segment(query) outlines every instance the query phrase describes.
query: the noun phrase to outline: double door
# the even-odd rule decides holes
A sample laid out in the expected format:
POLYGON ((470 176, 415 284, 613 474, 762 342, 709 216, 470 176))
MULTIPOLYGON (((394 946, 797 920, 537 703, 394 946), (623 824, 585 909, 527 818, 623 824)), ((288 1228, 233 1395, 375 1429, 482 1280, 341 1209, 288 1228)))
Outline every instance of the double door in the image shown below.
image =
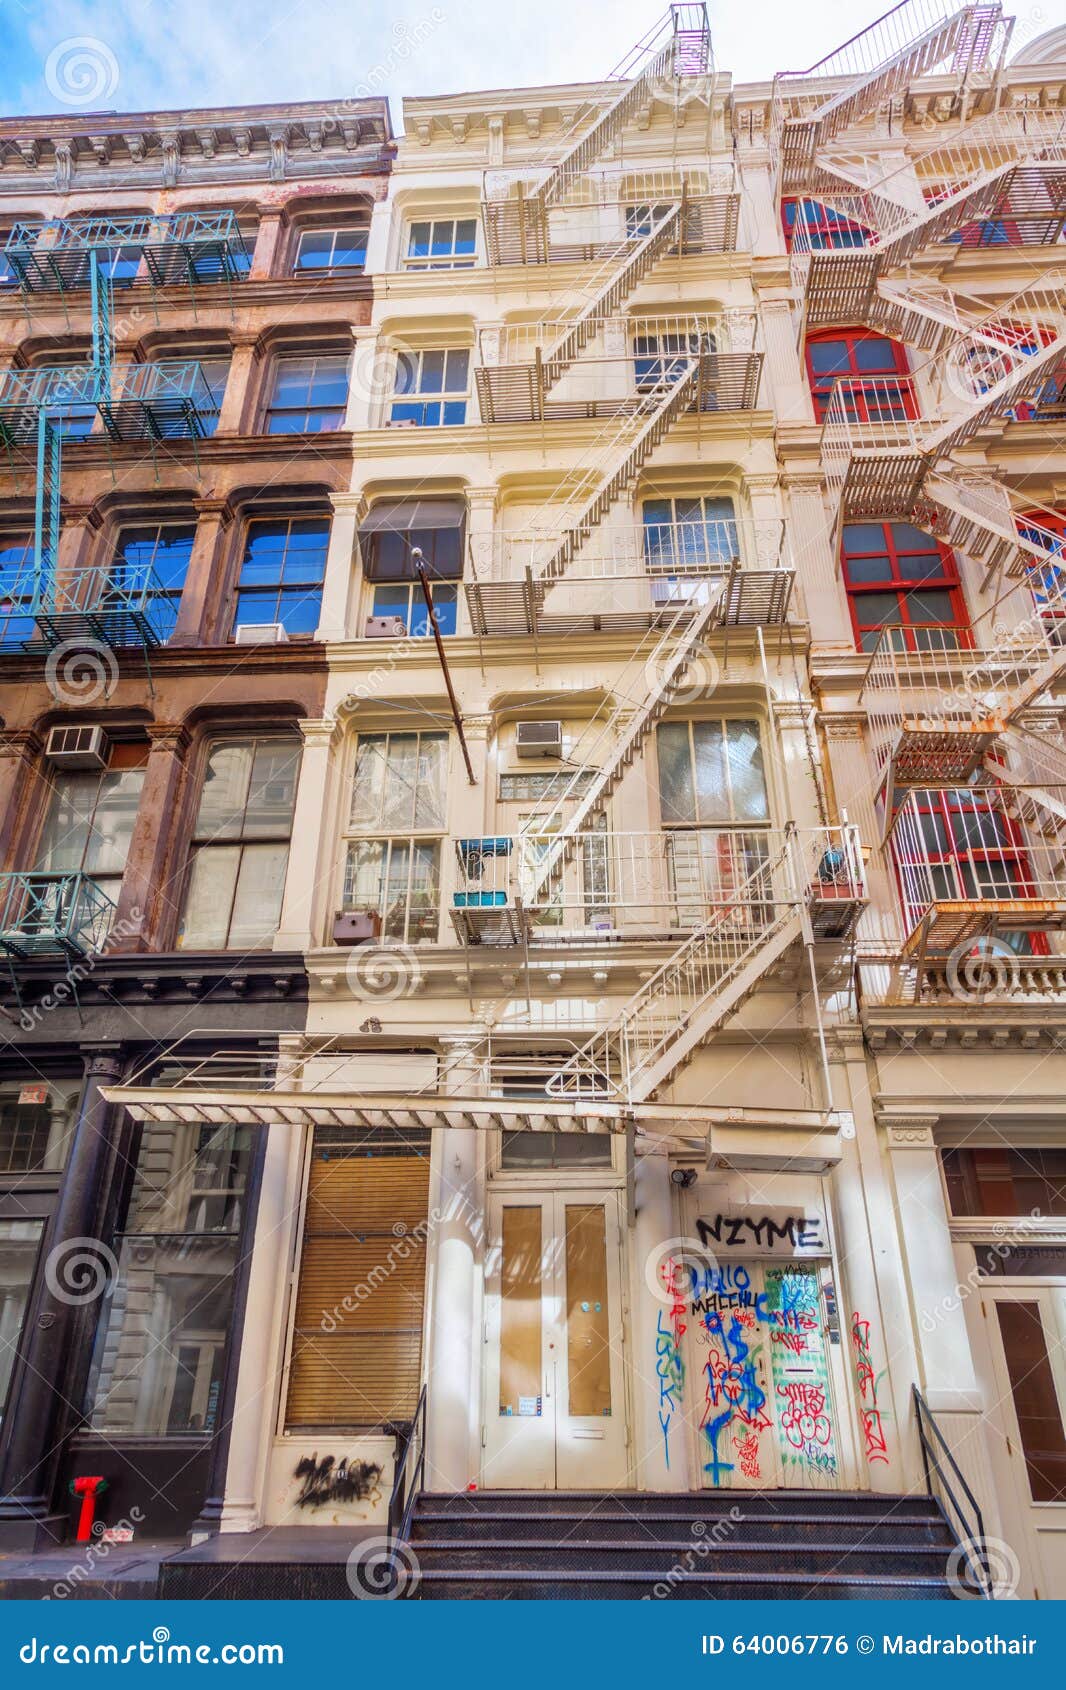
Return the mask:
POLYGON ((582 1188, 548 1192, 499 1194, 490 1201, 486 1286, 482 1488, 607 1489, 627 1483, 627 1436, 624 1375, 620 1208, 618 1192, 582 1188))

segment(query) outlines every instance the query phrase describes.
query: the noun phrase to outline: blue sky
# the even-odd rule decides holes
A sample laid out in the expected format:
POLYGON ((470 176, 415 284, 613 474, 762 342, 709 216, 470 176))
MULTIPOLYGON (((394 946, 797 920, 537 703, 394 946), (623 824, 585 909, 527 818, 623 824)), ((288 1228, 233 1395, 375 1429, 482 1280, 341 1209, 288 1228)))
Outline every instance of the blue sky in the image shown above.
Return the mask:
MULTIPOLYGON (((64 0, 0 0, 0 109, 4 114, 152 109, 347 97, 379 89, 391 95, 398 127, 400 95, 595 79, 607 74, 666 8, 657 0, 467 0, 64 0)), ((802 68, 887 7, 888 0, 861 0, 853 10, 827 0, 730 0, 710 7, 715 57, 739 79, 757 80, 780 68, 802 68)))

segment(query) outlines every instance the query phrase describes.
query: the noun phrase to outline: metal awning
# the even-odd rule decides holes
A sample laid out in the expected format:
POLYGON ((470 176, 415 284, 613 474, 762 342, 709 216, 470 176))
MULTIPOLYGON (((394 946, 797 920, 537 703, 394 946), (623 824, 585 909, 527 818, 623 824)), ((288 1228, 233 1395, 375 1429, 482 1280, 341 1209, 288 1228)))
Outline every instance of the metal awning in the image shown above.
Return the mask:
POLYGON ((226 1086, 187 1085, 172 1088, 157 1086, 104 1087, 105 1101, 124 1106, 138 1122, 179 1121, 208 1125, 290 1125, 298 1127, 390 1128, 401 1132, 443 1128, 591 1133, 625 1133, 627 1129, 704 1140, 715 1126, 749 1127, 753 1130, 788 1129, 813 1136, 842 1131, 845 1118, 836 1112, 641 1103, 633 1106, 601 1099, 575 1100, 453 1096, 436 1093, 381 1093, 361 1095, 352 1091, 257 1089, 226 1086))
POLYGON ((383 499, 375 503, 359 526, 359 536, 390 532, 405 532, 416 530, 461 529, 465 521, 466 507, 463 499, 456 497, 409 499, 383 499))

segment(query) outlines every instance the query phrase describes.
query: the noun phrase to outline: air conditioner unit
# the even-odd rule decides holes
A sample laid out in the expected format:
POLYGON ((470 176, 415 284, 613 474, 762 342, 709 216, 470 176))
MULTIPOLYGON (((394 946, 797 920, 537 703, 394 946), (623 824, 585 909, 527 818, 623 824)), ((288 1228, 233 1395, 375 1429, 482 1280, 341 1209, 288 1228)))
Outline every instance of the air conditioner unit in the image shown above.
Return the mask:
POLYGON ((400 419, 388 419, 386 423, 386 427, 394 429, 408 429, 417 428, 421 426, 417 419, 413 418, 404 418, 400 419))
POLYGON ((408 630, 404 618, 399 616, 371 616, 366 619, 364 634, 367 639, 398 638, 406 638, 408 630))
POLYGON ((107 766, 109 746, 107 735, 102 725, 57 726, 50 730, 45 749, 45 759, 59 767, 71 770, 100 770, 107 766))
POLYGON ((521 759, 547 757, 558 758, 562 757, 562 725, 560 720, 521 721, 516 725, 515 748, 516 756, 521 759))
POLYGON ((282 623, 250 624, 242 624, 235 632, 235 644, 240 645, 279 644, 288 642, 287 631, 282 623))
POLYGON ((334 918, 333 936, 334 943, 340 945, 355 945, 367 943, 380 938, 382 923, 380 911, 365 909, 338 911, 334 918))

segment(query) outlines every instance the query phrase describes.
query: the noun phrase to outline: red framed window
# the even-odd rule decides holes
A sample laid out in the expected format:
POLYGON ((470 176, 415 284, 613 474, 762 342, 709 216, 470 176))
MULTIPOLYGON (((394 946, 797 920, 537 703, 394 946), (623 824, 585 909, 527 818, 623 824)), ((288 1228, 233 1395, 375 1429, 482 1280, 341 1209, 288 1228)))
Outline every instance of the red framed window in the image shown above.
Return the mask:
POLYGON ((866 245, 868 232, 863 226, 817 201, 810 199, 784 198, 781 203, 781 218, 787 250, 791 252, 797 222, 801 222, 806 228, 810 249, 814 251, 827 251, 860 249, 866 245))
MULTIPOLYGON (((915 791, 915 797, 926 854, 932 872, 934 896, 939 899, 992 901, 1040 896, 1020 825, 984 793, 963 788, 915 791)), ((1046 935, 1036 932, 1005 934, 1004 940, 1021 954, 1047 955, 1050 949, 1046 935)))
POLYGON ((916 417, 917 413, 906 350, 901 344, 859 328, 821 331, 806 338, 806 361, 817 420, 823 420, 836 381, 841 378, 863 378, 869 384, 864 394, 855 396, 854 414, 862 420, 916 417))
MULTIPOLYGON (((1024 244, 1025 237, 1018 222, 1008 218, 993 217, 972 221, 942 238, 947 242, 968 247, 981 247, 993 245, 1004 245, 1015 246, 1024 244)), ((959 191, 958 185, 943 184, 922 186, 922 194, 928 205, 932 207, 959 191)), ((1005 196, 1004 210, 1009 196, 1005 196)))
POLYGON ((943 638, 929 638, 929 630, 969 629, 966 606, 953 553, 929 535, 905 522, 844 523, 842 534, 841 559, 856 641, 861 651, 873 651, 885 626, 898 625, 909 631, 904 637, 907 647, 918 651, 932 644, 942 650, 943 638))
POLYGON ((1066 557, 1066 512, 1040 510, 1021 514, 1015 518, 1019 534, 1047 551, 1048 563, 1043 565, 1030 554, 1026 554, 1027 576, 1035 607, 1045 622, 1055 625, 1049 628, 1049 635, 1057 645, 1066 642, 1066 557))

